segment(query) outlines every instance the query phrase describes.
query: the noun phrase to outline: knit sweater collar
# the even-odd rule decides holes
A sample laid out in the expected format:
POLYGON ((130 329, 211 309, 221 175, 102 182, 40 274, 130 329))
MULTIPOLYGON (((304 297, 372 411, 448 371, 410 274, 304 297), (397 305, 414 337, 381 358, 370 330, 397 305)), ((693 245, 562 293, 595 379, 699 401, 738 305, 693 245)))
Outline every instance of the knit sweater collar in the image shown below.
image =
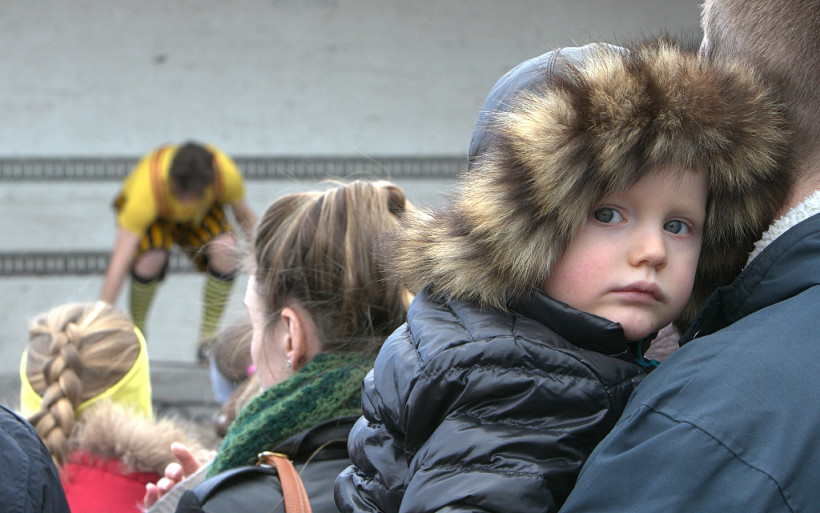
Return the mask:
POLYGON ((231 425, 219 451, 208 473, 209 477, 225 470, 254 463, 259 452, 270 450, 286 439, 326 420, 344 416, 361 414, 361 382, 373 364, 373 359, 357 353, 321 353, 290 378, 265 390, 244 408, 231 425))

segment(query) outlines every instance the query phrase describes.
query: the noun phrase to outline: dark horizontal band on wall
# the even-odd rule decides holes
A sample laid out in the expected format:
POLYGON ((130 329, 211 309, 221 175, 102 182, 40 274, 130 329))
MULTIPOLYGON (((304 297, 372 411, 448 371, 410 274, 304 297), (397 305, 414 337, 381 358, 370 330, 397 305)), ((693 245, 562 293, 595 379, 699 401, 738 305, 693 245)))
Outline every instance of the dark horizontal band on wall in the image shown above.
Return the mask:
MULTIPOLYGON (((104 275, 108 264, 109 252, 105 251, 77 251, 71 252, 64 251, 60 252, 0 252, 0 276, 11 277, 42 276, 99 275, 104 275)), ((170 272, 175 273, 197 271, 183 253, 172 250, 170 254, 169 267, 170 272)))
MULTIPOLYGON (((466 158, 453 156, 375 157, 240 157, 234 157, 244 177, 249 180, 284 179, 320 179, 331 178, 344 179, 353 177, 401 179, 406 178, 448 178, 454 176, 466 168, 466 158)), ((96 181, 121 180, 128 174, 137 162, 138 158, 101 157, 97 158, 70 157, 66 158, 0 158, 0 181, 25 181, 88 180, 96 181)))

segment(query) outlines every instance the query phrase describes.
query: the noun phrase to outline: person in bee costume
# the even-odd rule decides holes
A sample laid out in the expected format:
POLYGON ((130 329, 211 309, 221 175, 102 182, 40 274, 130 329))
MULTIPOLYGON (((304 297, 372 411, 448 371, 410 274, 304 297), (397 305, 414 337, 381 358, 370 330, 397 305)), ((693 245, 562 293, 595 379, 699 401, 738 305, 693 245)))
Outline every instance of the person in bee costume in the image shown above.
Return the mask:
POLYGON ((182 248, 200 271, 207 272, 203 298, 203 310, 198 339, 198 359, 204 363, 207 359, 206 343, 216 332, 237 271, 237 242, 225 212, 225 205, 229 206, 246 235, 250 238, 256 218, 245 202, 243 180, 233 160, 217 147, 190 142, 180 145, 164 145, 142 158, 125 181, 121 192, 115 201, 118 230, 100 297, 104 301, 114 304, 126 274, 130 272, 131 280, 129 303, 130 312, 138 328, 145 333, 146 316, 158 285, 164 278, 171 248, 175 244, 182 248))

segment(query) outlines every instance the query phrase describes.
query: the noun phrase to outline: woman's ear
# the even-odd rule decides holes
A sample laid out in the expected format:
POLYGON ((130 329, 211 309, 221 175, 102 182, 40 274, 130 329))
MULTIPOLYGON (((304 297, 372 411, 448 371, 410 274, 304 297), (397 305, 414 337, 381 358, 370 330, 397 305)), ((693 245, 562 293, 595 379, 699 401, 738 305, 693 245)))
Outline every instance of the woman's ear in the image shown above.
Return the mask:
POLYGON ((321 351, 319 341, 310 314, 299 306, 284 307, 281 312, 281 320, 283 327, 286 331, 284 343, 286 356, 294 372, 299 370, 321 351))

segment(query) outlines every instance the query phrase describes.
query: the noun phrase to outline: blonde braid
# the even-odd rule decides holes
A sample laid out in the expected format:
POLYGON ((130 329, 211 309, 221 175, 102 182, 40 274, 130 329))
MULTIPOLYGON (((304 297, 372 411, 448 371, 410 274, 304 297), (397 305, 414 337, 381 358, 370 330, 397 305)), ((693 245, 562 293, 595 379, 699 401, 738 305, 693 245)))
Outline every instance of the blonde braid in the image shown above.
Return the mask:
POLYGON ((133 364, 139 353, 139 345, 130 316, 103 302, 91 303, 71 303, 59 306, 39 316, 29 330, 26 364, 26 375, 33 390, 42 397, 41 409, 27 420, 35 427, 59 468, 66 461, 69 451, 69 440, 77 422, 77 407, 115 384, 133 364))
MULTIPOLYGON (((45 390, 40 411, 30 419, 58 466, 64 464, 68 449, 68 440, 75 423, 75 410, 82 400, 82 383, 80 377, 82 369, 78 346, 82 338, 76 323, 69 323, 63 332, 42 333, 42 336, 50 336, 51 342, 48 352, 49 357, 43 362, 41 375, 45 390)), ((44 332, 46 327, 42 326, 44 332)))

